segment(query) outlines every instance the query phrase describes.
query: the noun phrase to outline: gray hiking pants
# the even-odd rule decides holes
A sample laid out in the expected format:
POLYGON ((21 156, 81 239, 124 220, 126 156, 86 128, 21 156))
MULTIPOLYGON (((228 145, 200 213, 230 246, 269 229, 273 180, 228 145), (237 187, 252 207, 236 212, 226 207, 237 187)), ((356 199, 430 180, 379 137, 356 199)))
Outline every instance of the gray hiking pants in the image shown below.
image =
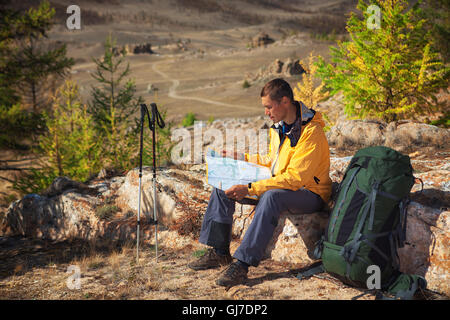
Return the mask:
MULTIPOLYGON (((304 214, 316 212, 323 208, 324 203, 320 196, 306 189, 300 189, 296 191, 281 189, 273 189, 265 192, 260 198, 255 210, 253 219, 240 245, 232 257, 257 267, 262 258, 266 248, 273 235, 281 213, 300 214, 304 214)), ((203 220, 200 235, 199 242, 204 244, 221 250, 228 251, 231 237, 234 210, 236 201, 227 197, 224 191, 214 188, 203 220)))

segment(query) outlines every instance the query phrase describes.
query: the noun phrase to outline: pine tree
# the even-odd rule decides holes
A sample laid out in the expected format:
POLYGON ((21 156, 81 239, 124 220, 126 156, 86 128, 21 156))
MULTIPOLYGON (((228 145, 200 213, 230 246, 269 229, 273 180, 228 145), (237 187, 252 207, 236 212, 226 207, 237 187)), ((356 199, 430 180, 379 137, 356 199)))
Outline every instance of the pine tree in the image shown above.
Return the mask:
POLYGON ((4 16, 1 20, 1 28, 0 49, 3 55, 0 61, 0 70, 5 78, 1 77, 0 86, 5 90, 10 90, 10 94, 22 97, 22 102, 31 105, 33 112, 37 113, 46 106, 48 86, 51 77, 64 77, 74 62, 72 58, 66 57, 66 45, 51 44, 46 40, 48 31, 52 26, 52 20, 55 14, 55 9, 51 7, 48 1, 43 1, 37 9, 31 8, 23 14, 10 10, 3 9, 4 16), (5 79, 8 84, 4 87, 5 79))
POLYGON ((66 175, 77 180, 84 181, 100 169, 100 149, 101 141, 97 136, 92 116, 88 114, 86 105, 82 105, 78 91, 78 85, 71 81, 66 81, 64 85, 58 91, 58 96, 54 98, 53 113, 46 116, 49 134, 43 138, 40 144, 41 148, 48 157, 48 161, 54 169, 58 176, 66 175))
POLYGON ((137 138, 138 130, 135 119, 136 113, 140 104, 143 101, 141 97, 135 98, 136 88, 133 81, 129 78, 123 86, 122 83, 124 79, 130 72, 129 63, 124 68, 122 65, 126 54, 124 50, 117 52, 115 47, 116 42, 108 35, 104 47, 104 56, 100 59, 93 59, 97 66, 97 70, 93 77, 103 86, 93 87, 93 100, 90 105, 90 111, 93 116, 99 132, 105 138, 103 147, 105 156, 109 161, 105 165, 110 165, 119 170, 128 169, 134 165, 138 149, 138 142, 137 138))
POLYGON ((101 169, 101 145, 102 141, 98 138, 93 119, 87 110, 87 106, 82 104, 79 96, 78 85, 71 81, 67 81, 58 90, 54 98, 51 112, 44 112, 47 130, 46 134, 41 137, 39 147, 35 149, 40 156, 39 164, 40 168, 32 170, 26 175, 15 182, 14 188, 24 193, 41 191, 49 186, 57 176, 65 176, 78 181, 85 181, 101 169))
POLYGON ((388 121, 409 118, 416 118, 421 115, 428 114, 441 110, 444 106, 438 103, 435 95, 442 88, 447 88, 448 82, 449 68, 444 66, 438 55, 432 48, 432 38, 429 32, 424 27, 425 20, 420 18, 420 9, 417 3, 407 10, 408 3, 403 0, 389 0, 373 1, 369 3, 379 6, 381 14, 380 29, 368 28, 367 20, 372 18, 373 12, 367 10, 369 5, 364 0, 359 0, 357 7, 362 13, 362 19, 352 12, 346 26, 352 41, 338 43, 338 48, 330 47, 332 64, 325 63, 323 59, 319 60, 318 74, 332 91, 332 95, 340 91, 344 94, 345 111, 349 115, 361 118, 370 117, 382 119, 388 121))
POLYGON ((28 145, 24 143, 24 139, 32 138, 43 133, 45 127, 41 112, 42 107, 48 105, 50 95, 47 89, 52 82, 64 75, 73 64, 73 59, 66 57, 66 47, 62 45, 50 45, 44 41, 52 25, 52 19, 56 11, 51 8, 48 1, 43 1, 36 10, 32 8, 23 13, 14 9, 12 4, 0 3, 0 128, 2 132, 0 139, 0 147, 27 149, 28 145))

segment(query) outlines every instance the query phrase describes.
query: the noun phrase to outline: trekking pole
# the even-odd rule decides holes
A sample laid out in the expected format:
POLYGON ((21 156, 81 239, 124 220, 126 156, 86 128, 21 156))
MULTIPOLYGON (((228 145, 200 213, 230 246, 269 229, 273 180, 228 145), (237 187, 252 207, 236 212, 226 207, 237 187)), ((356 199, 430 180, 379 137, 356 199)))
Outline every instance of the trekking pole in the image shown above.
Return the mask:
MULTIPOLYGON (((143 142, 143 135, 144 129, 145 115, 147 110, 147 114, 148 116, 148 111, 145 105, 146 104, 141 104, 141 118, 140 123, 141 127, 140 134, 140 152, 139 173, 139 182, 138 201, 138 205, 137 226, 137 233, 136 240, 137 238, 136 255, 136 261, 138 264, 139 254, 139 246, 140 240, 139 242, 140 234, 140 222, 141 202, 141 198, 142 176, 142 164, 143 142)), ((149 118, 149 122, 150 124, 150 120, 149 118)))
POLYGON ((149 121, 149 127, 152 132, 152 136, 153 166, 153 196, 154 202, 153 219, 149 222, 155 225, 155 237, 156 259, 157 262, 158 249, 157 224, 157 215, 156 180, 156 128, 155 124, 157 123, 160 128, 164 128, 165 124, 161 116, 158 111, 155 103, 151 103, 152 111, 152 115, 151 120, 147 106, 145 104, 141 104, 141 122, 140 145, 140 154, 139 177, 138 215, 137 222, 137 262, 139 258, 139 245, 140 223, 141 198, 142 182, 142 165, 143 143, 143 136, 145 117, 146 113, 149 121))
POLYGON ((155 228, 155 251, 156 263, 158 260, 158 250, 157 217, 157 203, 156 180, 156 127, 155 123, 157 123, 160 128, 164 128, 165 124, 159 112, 155 103, 151 103, 152 113, 151 129, 153 132, 152 146, 153 148, 153 180, 154 202, 154 215, 153 220, 155 228))

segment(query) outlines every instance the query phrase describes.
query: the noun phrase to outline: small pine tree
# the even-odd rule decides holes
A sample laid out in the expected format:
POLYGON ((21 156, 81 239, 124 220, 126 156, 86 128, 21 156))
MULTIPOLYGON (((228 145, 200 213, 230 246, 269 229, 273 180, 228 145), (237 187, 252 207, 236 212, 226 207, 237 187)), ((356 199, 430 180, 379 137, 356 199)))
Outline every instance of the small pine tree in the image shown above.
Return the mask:
POLYGON ((22 98, 23 102, 31 106, 34 113, 36 113, 46 106, 46 102, 51 100, 46 98, 49 87, 55 81, 57 77, 61 78, 66 75, 68 71, 74 63, 74 59, 66 57, 66 45, 60 45, 50 44, 44 41, 47 37, 47 32, 52 26, 52 20, 55 14, 55 9, 51 7, 49 1, 43 1, 37 9, 30 8, 24 15, 19 18, 15 25, 17 34, 12 44, 11 55, 7 57, 9 64, 8 70, 13 71, 17 77, 16 90, 22 98))
POLYGON ((52 115, 47 115, 47 126, 49 130, 49 134, 41 140, 40 146, 49 159, 48 161, 56 171, 58 176, 67 175, 72 178, 77 180, 84 181, 100 169, 100 149, 101 141, 97 136, 92 116, 88 114, 86 105, 82 105, 78 92, 78 86, 74 83, 70 81, 66 81, 63 87, 59 88, 58 95, 54 100, 53 111, 52 115))
POLYGON ((134 116, 137 111, 139 106, 143 101, 141 97, 135 98, 136 88, 134 82, 130 79, 122 86, 122 81, 130 72, 129 64, 122 68, 126 52, 123 50, 118 53, 115 47, 116 43, 109 34, 106 40, 104 47, 104 56, 100 59, 93 59, 97 66, 97 70, 93 77, 103 86, 93 87, 93 100, 90 105, 89 111, 93 115, 97 129, 100 134, 104 139, 103 151, 106 159, 106 165, 110 165, 119 170, 123 170, 128 169, 135 165, 138 148, 138 142, 137 138, 138 132, 134 116))
POLYGON ((407 10, 408 3, 403 0, 392 0, 370 1, 381 9, 380 29, 369 29, 366 21, 373 16, 373 12, 367 11, 369 5, 364 0, 359 0, 357 7, 362 13, 363 19, 352 13, 347 23, 347 28, 352 40, 348 42, 338 42, 338 48, 331 47, 331 54, 332 64, 326 64, 322 58, 318 63, 318 74, 332 91, 332 95, 340 91, 344 94, 345 111, 349 115, 361 118, 370 117, 382 119, 388 121, 411 118, 416 118, 420 115, 430 114, 440 110, 445 106, 438 104, 435 94, 442 88, 447 88, 449 68, 444 66, 438 55, 432 48, 432 38, 430 34, 424 27, 425 19, 418 19, 420 10, 417 3, 407 10))
POLYGON ((27 149, 30 142, 36 142, 34 138, 44 132, 44 122, 41 112, 42 107, 48 107, 51 103, 49 86, 54 86, 55 81, 61 81, 61 76, 65 75, 74 62, 72 58, 67 58, 65 45, 54 44, 50 46, 46 40, 48 30, 51 28, 55 11, 50 5, 48 1, 44 1, 36 8, 31 8, 24 12, 14 9, 13 4, 5 5, 4 0, 0 6, 0 137, 0 147, 27 149))
POLYGON ((301 59, 300 64, 306 72, 302 74, 302 82, 297 83, 297 87, 294 88, 294 98, 301 101, 309 108, 314 108, 320 101, 324 100, 329 97, 329 92, 324 90, 325 83, 321 82, 317 87, 314 83, 316 79, 316 72, 318 67, 314 64, 315 58, 311 51, 307 64, 301 59))
POLYGON ((196 118, 194 113, 192 112, 188 112, 182 120, 182 125, 183 127, 187 127, 192 126, 197 119, 196 118))
POLYGON ((37 151, 42 157, 40 163, 40 168, 33 170, 15 183, 14 188, 24 193, 31 192, 38 192, 48 187, 57 176, 67 176, 74 180, 85 181, 100 170, 101 165, 100 158, 100 151, 101 141, 97 136, 92 116, 88 114, 86 105, 82 105, 78 91, 78 86, 71 81, 66 81, 64 85, 58 89, 57 94, 54 98, 52 113, 44 112, 48 132, 41 139, 37 151))

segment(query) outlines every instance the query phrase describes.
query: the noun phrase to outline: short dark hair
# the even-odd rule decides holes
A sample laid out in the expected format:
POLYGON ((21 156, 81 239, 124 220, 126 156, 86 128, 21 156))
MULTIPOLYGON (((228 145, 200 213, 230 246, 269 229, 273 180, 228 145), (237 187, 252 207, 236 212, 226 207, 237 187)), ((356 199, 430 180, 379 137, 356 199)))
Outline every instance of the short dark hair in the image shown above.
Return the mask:
POLYGON ((280 102, 283 97, 285 96, 292 101, 294 100, 293 93, 293 92, 288 82, 281 78, 276 78, 266 83, 261 92, 261 97, 264 97, 268 95, 271 99, 275 101, 280 102))

